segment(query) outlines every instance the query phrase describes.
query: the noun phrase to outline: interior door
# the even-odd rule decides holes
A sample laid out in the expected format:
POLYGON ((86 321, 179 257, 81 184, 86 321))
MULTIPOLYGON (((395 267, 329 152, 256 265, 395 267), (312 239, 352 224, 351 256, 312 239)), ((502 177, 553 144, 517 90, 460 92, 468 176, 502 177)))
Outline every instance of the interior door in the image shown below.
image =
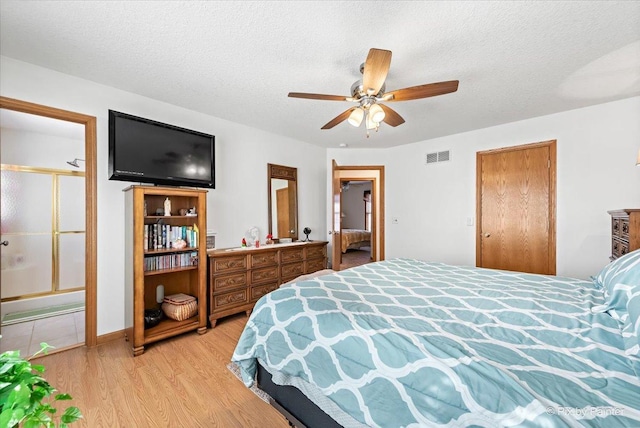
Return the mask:
POLYGON ((478 233, 476 250, 477 266, 496 269, 546 274, 555 274, 555 140, 541 143, 482 152, 477 153, 477 229, 478 233))
POLYGON ((341 227, 341 193, 340 172, 337 164, 335 160, 332 160, 332 178, 333 200, 332 207, 333 211, 332 234, 332 269, 336 271, 340 271, 341 255, 341 237, 340 233, 341 227))

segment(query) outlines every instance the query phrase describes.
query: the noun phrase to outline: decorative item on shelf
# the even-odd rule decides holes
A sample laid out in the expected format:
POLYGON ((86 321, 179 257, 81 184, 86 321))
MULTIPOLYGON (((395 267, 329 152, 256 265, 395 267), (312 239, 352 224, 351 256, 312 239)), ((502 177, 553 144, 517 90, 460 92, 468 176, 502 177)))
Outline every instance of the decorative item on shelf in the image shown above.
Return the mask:
POLYGON ((211 249, 215 249, 215 233, 211 232, 207 232, 206 239, 206 246, 207 250, 211 249))
POLYGON ((159 324, 162 318, 163 313, 160 305, 164 302, 164 285, 160 284, 156 286, 156 301, 159 307, 151 309, 145 309, 144 314, 144 324, 146 329, 153 327, 159 324))
POLYGON ((259 248, 260 246, 260 242, 261 241, 257 240, 255 242, 255 248, 259 248))
POLYGON ((185 240, 181 239, 178 239, 172 243, 174 249, 183 249, 187 247, 187 244, 185 240))
POLYGON ((254 227, 249 228, 245 233, 246 242, 251 244, 249 245, 254 245, 256 241, 259 241, 260 237, 260 231, 258 227, 254 226, 254 227))
POLYGON ((164 209, 162 208, 157 208, 155 212, 155 215, 158 216, 163 216, 164 214, 164 209))
POLYGON ((311 233, 311 229, 309 227, 305 227, 303 230, 303 233, 306 235, 306 239, 305 237, 304 242, 310 242, 313 241, 309 239, 309 234, 311 233))
POLYGON ((164 300, 162 304, 162 310, 167 317, 177 321, 183 321, 196 315, 198 307, 196 297, 182 293, 179 293, 164 297, 164 300))
POLYGON ((162 318, 162 310, 159 308, 155 308, 151 309, 145 309, 144 314, 144 325, 146 329, 153 327, 159 324, 162 318))
POLYGON ((247 243, 246 238, 242 238, 241 245, 243 247, 247 247, 247 243))
POLYGON ((196 208, 195 206, 193 207, 188 209, 187 213, 185 214, 188 216, 197 216, 196 208))
POLYGON ((268 245, 273 244, 273 238, 272 234, 267 234, 265 244, 268 245))
POLYGON ((158 304, 159 306, 164 300, 164 294, 165 290, 164 289, 164 285, 160 284, 156 287, 156 301, 158 304))
POLYGON ((187 212, 187 209, 183 208, 179 210, 179 212, 180 216, 186 216, 187 212))
POLYGON ((169 198, 170 197, 167 197, 164 202, 164 216, 171 216, 171 202, 169 198))

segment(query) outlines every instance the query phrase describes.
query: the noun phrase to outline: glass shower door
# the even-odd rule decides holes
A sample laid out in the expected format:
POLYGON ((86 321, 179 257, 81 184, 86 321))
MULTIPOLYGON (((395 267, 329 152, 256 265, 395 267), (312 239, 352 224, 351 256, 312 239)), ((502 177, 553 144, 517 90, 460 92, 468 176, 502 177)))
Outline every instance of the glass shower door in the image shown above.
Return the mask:
POLYGON ((1 174, 0 202, 1 206, 0 233, 0 241, 7 241, 8 245, 1 247, 0 277, 1 285, 1 297, 3 301, 19 299, 24 296, 46 294, 52 292, 53 266, 53 236, 52 209, 54 182, 53 175, 23 171, 2 169, 1 174))

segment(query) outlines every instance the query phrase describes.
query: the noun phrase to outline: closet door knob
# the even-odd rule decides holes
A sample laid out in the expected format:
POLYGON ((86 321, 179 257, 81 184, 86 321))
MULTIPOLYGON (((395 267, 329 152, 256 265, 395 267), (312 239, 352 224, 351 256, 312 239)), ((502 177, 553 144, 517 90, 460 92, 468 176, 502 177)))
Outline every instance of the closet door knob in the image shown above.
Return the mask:
POLYGON ((492 235, 490 233, 486 233, 485 232, 484 237, 488 238, 492 235))
POLYGON ((0 242, 0 245, 4 246, 8 246, 9 244, 9 242, 5 240, 5 241, 0 242))

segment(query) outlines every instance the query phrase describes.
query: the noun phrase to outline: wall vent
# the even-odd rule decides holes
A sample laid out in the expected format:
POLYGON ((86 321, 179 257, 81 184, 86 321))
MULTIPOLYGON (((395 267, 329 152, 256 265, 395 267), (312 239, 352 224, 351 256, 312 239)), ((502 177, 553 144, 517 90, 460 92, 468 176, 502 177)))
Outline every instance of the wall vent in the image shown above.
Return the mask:
POLYGON ((450 159, 450 152, 448 149, 447 151, 443 151, 430 153, 426 154, 425 159, 426 160, 425 164, 431 164, 433 163, 449 161, 450 159))

